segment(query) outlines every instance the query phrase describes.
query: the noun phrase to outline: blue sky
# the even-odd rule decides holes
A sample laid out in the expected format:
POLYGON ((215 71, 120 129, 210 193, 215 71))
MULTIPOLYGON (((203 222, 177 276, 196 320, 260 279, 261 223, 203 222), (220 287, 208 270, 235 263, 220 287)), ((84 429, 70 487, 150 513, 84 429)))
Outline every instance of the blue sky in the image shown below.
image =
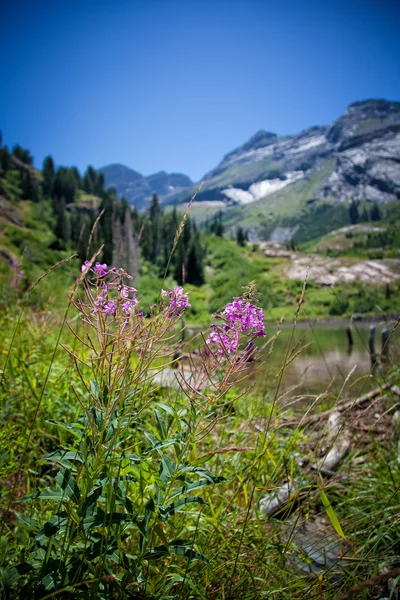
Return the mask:
POLYGON ((146 175, 162 170, 183 172, 197 180, 221 160, 222 156, 244 142, 260 128, 283 134, 294 133, 313 125, 328 124, 340 115, 351 102, 373 97, 400 101, 400 2, 385 0, 325 0, 321 1, 215 0, 2 0, 2 17, 0 23, 0 125, 4 142, 10 146, 18 143, 31 150, 37 167, 50 152, 58 165, 77 165, 81 171, 90 163, 97 168, 112 162, 121 162, 146 175))

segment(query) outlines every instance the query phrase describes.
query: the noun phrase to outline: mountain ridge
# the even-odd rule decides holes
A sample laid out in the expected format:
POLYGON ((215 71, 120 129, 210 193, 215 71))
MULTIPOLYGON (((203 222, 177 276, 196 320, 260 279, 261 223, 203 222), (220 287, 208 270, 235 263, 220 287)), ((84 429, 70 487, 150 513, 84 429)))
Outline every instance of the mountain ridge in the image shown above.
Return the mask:
MULTIPOLYGON (((400 102, 378 99, 368 99, 354 102, 330 125, 313 125, 297 134, 281 135, 261 129, 241 145, 225 154, 220 162, 203 176, 203 186, 196 198, 196 202, 211 201, 227 210, 226 214, 229 219, 233 208, 239 223, 241 207, 251 204, 258 208, 261 215, 282 214, 320 203, 339 204, 351 201, 383 204, 400 199, 400 102)), ((186 204, 198 187, 182 174, 179 185, 168 183, 173 174, 162 172, 129 183, 124 189, 131 193, 130 197, 125 193, 129 201, 144 210, 153 192, 157 193, 164 204, 186 204)))

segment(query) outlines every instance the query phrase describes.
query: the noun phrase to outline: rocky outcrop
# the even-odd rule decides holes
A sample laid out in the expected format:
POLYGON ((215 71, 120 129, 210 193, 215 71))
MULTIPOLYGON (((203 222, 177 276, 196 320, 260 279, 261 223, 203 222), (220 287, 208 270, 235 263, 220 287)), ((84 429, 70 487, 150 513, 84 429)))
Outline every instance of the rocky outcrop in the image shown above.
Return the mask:
MULTIPOLYGON (((204 176, 204 185, 196 200, 224 200, 227 206, 248 204, 276 194, 285 187, 288 195, 296 195, 295 182, 302 178, 308 181, 318 180, 318 172, 323 161, 331 158, 332 168, 323 181, 314 186, 309 186, 311 191, 305 199, 305 205, 321 202, 335 203, 352 201, 385 203, 400 199, 400 103, 383 100, 367 100, 352 104, 341 117, 328 127, 312 127, 296 135, 282 136, 261 130, 241 146, 226 155, 218 166, 204 176)), ((188 201, 191 191, 177 197, 179 201, 188 201)))
POLYGON ((400 279, 400 260, 395 259, 375 260, 362 261, 351 264, 345 265, 340 258, 330 258, 315 254, 311 255, 299 255, 295 257, 285 271, 286 276, 290 279, 312 280, 321 285, 333 286, 339 283, 348 283, 358 280, 367 284, 377 285, 388 284, 396 280, 400 279))

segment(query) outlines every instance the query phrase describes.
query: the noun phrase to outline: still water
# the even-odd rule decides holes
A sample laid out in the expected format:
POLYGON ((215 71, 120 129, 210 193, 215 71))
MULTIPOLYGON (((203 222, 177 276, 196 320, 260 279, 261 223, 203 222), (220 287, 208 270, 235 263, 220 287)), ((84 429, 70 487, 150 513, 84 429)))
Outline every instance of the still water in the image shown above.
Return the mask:
MULTIPOLYGON (((349 345, 346 329, 350 322, 321 323, 315 322, 299 322, 294 330, 292 324, 283 324, 276 338, 271 352, 271 341, 264 344, 263 355, 266 360, 260 368, 254 370, 251 380, 262 393, 264 389, 274 392, 278 391, 279 396, 291 390, 291 395, 323 394, 327 389, 334 394, 338 393, 346 382, 343 396, 356 396, 380 385, 387 370, 387 363, 400 356, 400 326, 391 335, 389 341, 389 361, 380 359, 382 330, 386 328, 392 332, 395 321, 370 323, 360 322, 353 322, 351 326, 353 345, 349 345), (372 361, 369 350, 368 341, 371 325, 376 328, 375 349, 378 359, 377 363, 372 361), (287 366, 281 371, 286 361, 287 366)), ((273 337, 276 330, 274 324, 267 324, 267 339, 273 337)), ((188 338, 200 330, 188 326, 188 338)))
MULTIPOLYGON (((284 392, 290 388, 296 388, 297 394, 320 394, 329 388, 332 393, 337 393, 346 381, 345 395, 357 395, 379 385, 386 371, 388 360, 381 360, 380 355, 382 349, 381 340, 382 330, 386 328, 391 332, 395 323, 376 322, 372 326, 376 328, 375 343, 375 351, 378 357, 378 362, 371 360, 368 341, 371 324, 361 322, 353 323, 351 329, 354 344, 349 345, 346 329, 349 323, 324 324, 309 322, 299 323, 294 331, 292 326, 283 327, 276 340, 273 351, 258 375, 258 385, 262 384, 262 380, 268 378, 270 386, 276 389, 279 384, 279 391, 284 392), (281 380, 279 373, 282 365, 300 350, 299 354, 284 369, 281 380)), ((398 329, 391 334, 388 345, 390 360, 398 356, 400 336, 398 329)), ((268 346, 264 351, 268 356, 268 346)))

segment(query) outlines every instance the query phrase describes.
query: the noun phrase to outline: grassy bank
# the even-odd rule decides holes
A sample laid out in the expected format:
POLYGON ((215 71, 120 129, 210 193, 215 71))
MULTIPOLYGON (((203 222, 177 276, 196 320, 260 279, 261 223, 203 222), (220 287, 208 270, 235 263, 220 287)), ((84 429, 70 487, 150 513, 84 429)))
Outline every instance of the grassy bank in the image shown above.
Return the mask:
MULTIPOLYGON (((120 330, 109 321, 103 321, 106 344, 100 352, 95 332, 78 318, 79 311, 64 298, 40 311, 31 306, 15 306, 15 297, 2 313, 1 433, 2 467, 2 593, 5 598, 276 598, 339 598, 356 585, 355 598, 389 596, 388 580, 396 580, 398 561, 400 472, 397 458, 396 387, 400 382, 397 362, 380 366, 372 375, 378 394, 360 405, 355 402, 364 395, 364 380, 350 387, 345 383, 339 395, 332 395, 328 389, 306 399, 279 392, 279 378, 244 392, 238 381, 263 364, 235 360, 222 354, 206 376, 202 370, 210 356, 192 359, 193 381, 186 371, 179 387, 163 388, 153 382, 153 374, 172 359, 167 323, 176 323, 167 305, 154 310, 138 329, 120 330), (347 456, 330 472, 319 462, 344 434, 351 436, 347 456), (263 508, 285 484, 290 492, 278 508, 268 513, 263 508), (328 414, 322 412, 336 407, 342 419, 329 438, 328 414), (109 347, 107 335, 117 335, 118 350, 109 347), (363 592, 362 583, 379 575, 381 579, 371 581, 363 592), (204 384, 212 376, 213 385, 204 384)), ((33 291, 43 300, 59 275, 54 270, 33 291)), ((302 348, 291 341, 281 357, 283 371, 302 348)), ((208 298, 220 310, 226 302, 224 287, 207 288, 221 295, 208 298)), ((218 255, 214 248, 213 262, 225 261, 226 244, 218 255)), ((201 290, 192 290, 201 315, 201 290)), ((265 340, 272 353, 275 341, 265 340)), ((230 268, 238 268, 236 255, 230 268)), ((85 298, 78 288, 76 298, 85 298)))

